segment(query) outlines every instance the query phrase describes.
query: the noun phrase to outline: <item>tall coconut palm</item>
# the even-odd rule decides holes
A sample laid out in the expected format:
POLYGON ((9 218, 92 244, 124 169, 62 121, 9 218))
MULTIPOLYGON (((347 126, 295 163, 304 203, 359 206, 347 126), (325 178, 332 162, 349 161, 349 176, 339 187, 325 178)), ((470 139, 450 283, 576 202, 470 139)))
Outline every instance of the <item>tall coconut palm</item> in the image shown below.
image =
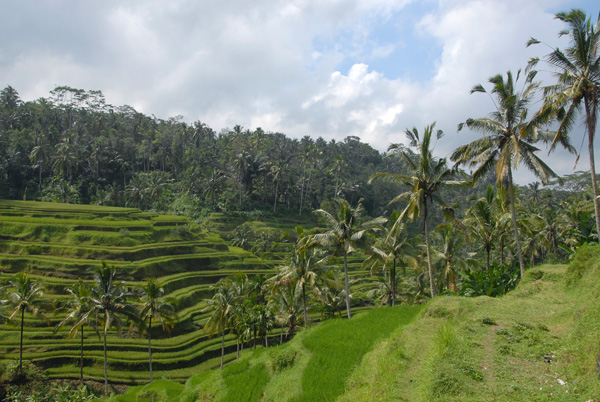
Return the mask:
MULTIPOLYGON (((406 174, 387 173, 385 172, 377 173, 370 178, 370 182, 376 179, 398 183, 409 187, 409 190, 402 193, 392 199, 391 204, 408 198, 408 204, 398 217, 393 227, 392 232, 405 219, 414 220, 422 216, 423 228, 425 236, 430 287, 432 297, 436 296, 437 292, 434 283, 434 269, 431 260, 431 252, 429 222, 434 202, 438 204, 447 212, 451 214, 451 210, 440 197, 439 191, 446 186, 463 184, 463 182, 454 180, 456 171, 448 167, 445 158, 437 158, 432 155, 432 140, 434 135, 435 123, 425 127, 422 138, 416 128, 404 131, 410 142, 409 146, 419 151, 416 155, 401 144, 393 144, 387 149, 392 154, 399 154, 406 164, 410 172, 406 174)), ((443 132, 438 129, 435 133, 435 139, 442 138, 443 132)))
MULTIPOLYGON (((528 108, 539 86, 539 82, 534 81, 536 71, 526 69, 523 89, 519 90, 517 84, 521 74, 519 69, 515 78, 509 70, 505 79, 499 74, 490 78, 489 82, 493 85, 491 93, 496 109, 487 117, 474 119, 470 118, 458 126, 459 131, 466 125, 469 129, 482 132, 482 137, 458 148, 451 154, 451 159, 459 165, 463 163, 475 168, 472 179, 476 181, 484 176, 490 169, 495 168, 498 186, 505 183, 508 190, 514 234, 520 266, 521 276, 523 276, 525 267, 517 220, 513 182, 513 169, 520 165, 524 165, 546 185, 550 177, 558 177, 535 153, 540 149, 532 145, 541 139, 548 140, 551 133, 540 129, 544 119, 528 119, 528 108)), ((488 93, 480 83, 472 89, 470 93, 488 93)))
MULTIPOLYGON (((559 31, 559 37, 568 36, 570 40, 569 46, 563 51, 557 48, 546 56, 547 63, 557 69, 557 83, 544 88, 545 101, 541 114, 547 111, 555 113, 560 123, 552 142, 551 150, 558 144, 569 146, 569 134, 579 114, 583 112, 588 142, 588 146, 597 232, 600 236, 600 209, 595 171, 594 142, 597 122, 599 114, 600 94, 600 12, 595 23, 583 11, 574 9, 569 12, 563 12, 556 14, 556 18, 566 23, 569 28, 559 31)), ((537 40, 532 38, 526 45, 541 43, 537 40)))
POLYGON ((301 293, 304 317, 304 323, 308 323, 307 302, 306 291, 318 285, 323 280, 325 280, 325 274, 331 269, 325 265, 326 258, 323 250, 313 247, 307 247, 307 241, 309 238, 305 236, 303 228, 299 226, 296 229, 299 236, 297 243, 293 250, 289 264, 284 266, 279 267, 279 273, 269 281, 277 287, 286 286, 290 284, 294 285, 301 293))
POLYGON ((467 216, 463 222, 471 236, 479 242, 486 254, 486 273, 489 274, 490 264, 490 255, 499 234, 500 222, 502 218, 497 212, 494 207, 495 206, 496 194, 491 185, 489 185, 484 196, 478 199, 467 211, 467 216))
POLYGON ((204 328, 210 335, 217 333, 221 333, 221 359, 220 368, 223 369, 224 357, 224 343, 225 333, 229 328, 234 311, 235 295, 227 285, 226 280, 222 280, 210 288, 214 291, 213 298, 205 300, 207 305, 202 311, 211 313, 207 322, 204 328))
POLYGON ((374 245, 373 245, 366 250, 368 257, 363 263, 362 268, 369 268, 372 276, 380 268, 384 271, 389 279, 389 284, 386 286, 390 293, 390 297, 386 299, 391 307, 395 306, 397 295, 397 276, 396 272, 399 263, 406 267, 406 264, 416 265, 416 260, 413 255, 414 248, 410 239, 405 225, 401 224, 396 226, 394 230, 386 228, 386 233, 377 239, 374 245))
POLYGON ((123 283, 116 281, 116 268, 103 262, 101 267, 97 267, 94 271, 94 284, 92 288, 90 299, 91 307, 100 325, 102 325, 103 345, 105 388, 105 393, 108 393, 108 370, 107 347, 107 335, 110 328, 115 327, 119 333, 124 323, 122 318, 127 318, 135 321, 139 321, 139 313, 132 304, 128 302, 128 298, 135 295, 125 287, 123 283))
POLYGON ((467 244, 464 235, 457 229, 455 225, 444 224, 440 224, 433 233, 436 241, 432 250, 433 254, 442 264, 442 271, 438 288, 441 289, 445 278, 447 285, 447 289, 454 293, 458 293, 457 282, 458 274, 459 270, 463 270, 473 263, 470 253, 464 253, 467 244))
POLYGON ((352 208, 348 202, 344 199, 334 199, 337 208, 334 215, 322 209, 313 211, 322 218, 329 228, 326 232, 313 235, 312 239, 318 244, 327 248, 332 247, 334 251, 332 256, 343 254, 346 305, 348 318, 351 318, 349 283, 347 261, 347 256, 353 252, 363 243, 368 232, 381 229, 382 224, 386 222, 386 218, 377 218, 364 222, 364 210, 361 199, 355 208, 352 208))
POLYGON ((14 309, 14 313, 8 318, 12 320, 15 316, 20 315, 20 341, 19 364, 19 375, 23 374, 22 368, 23 356, 24 317, 26 312, 32 313, 33 315, 42 319, 49 325, 49 320, 42 314, 41 307, 45 302, 43 297, 44 289, 42 284, 33 280, 28 274, 22 272, 15 275, 8 283, 12 289, 8 296, 10 302, 14 309))
POLYGON ((164 287, 157 282, 155 278, 148 278, 146 284, 137 289, 142 304, 141 307, 140 316, 145 326, 147 321, 146 331, 148 336, 148 345, 149 361, 150 381, 153 382, 152 357, 151 333, 153 321, 161 324, 163 330, 169 333, 174 324, 177 319, 177 315, 175 311, 176 300, 172 298, 163 298, 164 294, 164 287))
POLYGON ((303 300, 302 299, 301 290, 291 282, 274 288, 272 295, 269 300, 269 305, 275 313, 275 319, 282 327, 282 333, 280 339, 280 344, 283 340, 283 327, 286 326, 286 337, 290 337, 294 335, 297 326, 303 322, 301 312, 303 300))
POLYGON ((68 311, 66 317, 56 326, 55 331, 57 331, 65 324, 72 322, 69 332, 69 337, 76 337, 78 330, 80 333, 80 382, 84 384, 83 373, 84 339, 84 325, 89 322, 92 307, 90 302, 91 292, 91 288, 84 282, 81 279, 73 285, 67 287, 66 290, 70 297, 65 306, 68 311))

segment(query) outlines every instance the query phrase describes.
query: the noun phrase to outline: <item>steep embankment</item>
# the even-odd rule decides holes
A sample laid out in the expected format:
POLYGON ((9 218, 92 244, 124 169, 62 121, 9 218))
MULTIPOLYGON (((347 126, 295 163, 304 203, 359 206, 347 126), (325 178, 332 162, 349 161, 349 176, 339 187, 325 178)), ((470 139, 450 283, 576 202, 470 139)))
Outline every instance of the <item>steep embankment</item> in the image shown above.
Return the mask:
POLYGON ((192 376, 184 386, 167 382, 131 389, 129 393, 112 399, 121 401, 134 400, 138 395, 162 401, 242 401, 435 401, 596 401, 600 396, 600 383, 596 369, 600 340, 600 247, 583 247, 571 265, 547 265, 531 269, 516 290, 501 298, 481 298, 439 297, 423 308, 416 320, 411 318, 417 311, 404 307, 375 309, 350 320, 329 321, 303 332, 286 345, 245 354, 239 362, 232 363, 222 371, 212 370, 192 376))

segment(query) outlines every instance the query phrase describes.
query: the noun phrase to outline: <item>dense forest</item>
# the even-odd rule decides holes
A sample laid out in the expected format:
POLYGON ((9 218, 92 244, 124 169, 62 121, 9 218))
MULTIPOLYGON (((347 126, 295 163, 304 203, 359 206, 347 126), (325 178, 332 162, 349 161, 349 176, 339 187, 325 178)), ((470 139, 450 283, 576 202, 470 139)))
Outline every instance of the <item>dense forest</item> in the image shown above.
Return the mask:
POLYGON ((0 96, 0 128, 2 148, 0 178, 0 197, 14 199, 35 199, 117 206, 130 206, 169 212, 210 210, 221 211, 276 210, 281 207, 301 213, 320 207, 321 201, 341 196, 353 202, 362 197, 370 213, 379 214, 394 194, 393 189, 382 184, 367 185, 369 176, 378 171, 398 171, 402 166, 393 159, 388 159, 356 137, 347 137, 343 142, 327 141, 306 136, 300 140, 288 138, 284 134, 266 132, 259 128, 249 130, 239 126, 217 132, 201 122, 186 125, 179 116, 165 120, 139 113, 129 106, 113 106, 106 104, 102 92, 62 87, 54 88, 49 97, 23 103, 15 89, 9 86, 3 89, 0 96))

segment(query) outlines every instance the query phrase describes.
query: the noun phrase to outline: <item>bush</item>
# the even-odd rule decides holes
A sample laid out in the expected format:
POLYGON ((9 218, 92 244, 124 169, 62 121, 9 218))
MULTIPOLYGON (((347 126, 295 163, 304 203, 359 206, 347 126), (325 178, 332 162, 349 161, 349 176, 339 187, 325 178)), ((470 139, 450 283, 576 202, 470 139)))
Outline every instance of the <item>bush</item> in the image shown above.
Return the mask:
POLYGON ((461 273, 463 280, 461 284, 460 294, 464 296, 469 296, 471 297, 484 295, 492 297, 500 296, 515 288, 519 281, 520 274, 518 270, 514 270, 508 265, 502 265, 494 264, 490 267, 489 274, 482 270, 477 271, 469 270, 461 273))
POLYGON ((277 353, 273 356, 272 367, 274 372, 279 372, 288 367, 293 365, 297 352, 287 349, 289 350, 283 350, 277 353))

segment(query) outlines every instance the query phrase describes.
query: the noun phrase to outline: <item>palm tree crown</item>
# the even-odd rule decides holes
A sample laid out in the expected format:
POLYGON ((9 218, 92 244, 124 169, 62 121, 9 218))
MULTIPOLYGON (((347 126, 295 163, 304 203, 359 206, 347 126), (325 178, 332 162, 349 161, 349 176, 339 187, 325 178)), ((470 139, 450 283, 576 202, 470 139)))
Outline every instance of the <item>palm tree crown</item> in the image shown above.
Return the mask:
MULTIPOLYGON (((463 184, 463 182, 454 180, 457 171, 448 167, 445 158, 437 158, 433 156, 432 147, 432 139, 434 135, 435 122, 425 128, 422 139, 416 127, 405 132, 410 146, 418 151, 416 155, 399 144, 392 144, 388 150, 393 154, 398 154, 407 164, 410 170, 409 174, 388 173, 384 172, 373 175, 370 180, 379 179, 409 186, 408 190, 391 199, 390 204, 408 198, 408 203, 397 219, 391 230, 395 231, 397 226, 406 218, 412 220, 422 217, 426 241, 427 258, 430 281, 430 289, 432 297, 436 295, 434 283, 434 272, 430 252, 429 219, 433 203, 439 204, 446 212, 451 213, 452 211, 439 195, 439 191, 446 186, 463 184)), ((443 132, 438 129, 435 133, 436 139, 442 138, 443 132)))
MULTIPOLYGON (((559 32, 559 36, 568 36, 571 44, 563 51, 557 48, 546 56, 546 61, 557 70, 556 76, 557 83, 544 88, 545 102, 539 115, 553 115, 558 118, 559 126, 552 141, 551 151, 558 144, 569 147, 569 134, 579 114, 583 112, 588 139, 588 143, 596 219, 596 229, 600 234, 600 206, 597 198, 598 192, 595 174, 594 143, 597 122, 599 114, 600 92, 600 53, 598 49, 600 45, 600 12, 595 23, 582 11, 577 9, 556 14, 556 18, 566 23, 569 27, 559 32)), ((538 44, 538 40, 531 38, 526 45, 538 44)), ((536 64, 539 60, 533 59, 532 65, 536 64)))
POLYGON ((348 318, 351 318, 349 284, 347 262, 347 256, 356 250, 364 240, 368 232, 372 230, 379 230, 382 224, 386 222, 386 218, 377 218, 364 222, 364 210, 361 199, 356 207, 352 208, 346 199, 334 199, 336 206, 336 216, 322 209, 314 211, 317 215, 323 218, 329 228, 326 232, 313 235, 312 240, 321 246, 334 248, 334 257, 342 253, 344 260, 345 290, 346 303, 348 318))
MULTIPOLYGON (((493 85, 491 93, 496 109, 487 117, 474 119, 470 118, 464 123, 459 124, 459 132, 465 125, 470 129, 484 133, 482 137, 458 148, 452 154, 450 158, 458 164, 466 164, 475 168, 472 179, 476 181, 484 176, 490 169, 495 168, 498 184, 507 183, 511 207, 516 245, 522 276, 524 272, 524 264, 514 205, 513 182, 513 169, 522 164, 535 174, 543 183, 547 183, 550 177, 558 177, 535 153, 540 149, 532 145, 539 140, 549 141, 552 133, 541 129, 546 120, 542 118, 528 119, 528 108, 540 83, 534 81, 536 71, 526 69, 523 90, 518 90, 517 83, 521 74, 520 69, 515 78, 509 70, 505 79, 499 74, 490 78, 489 82, 493 85)), ((470 93, 488 93, 480 83, 472 89, 470 93)))

